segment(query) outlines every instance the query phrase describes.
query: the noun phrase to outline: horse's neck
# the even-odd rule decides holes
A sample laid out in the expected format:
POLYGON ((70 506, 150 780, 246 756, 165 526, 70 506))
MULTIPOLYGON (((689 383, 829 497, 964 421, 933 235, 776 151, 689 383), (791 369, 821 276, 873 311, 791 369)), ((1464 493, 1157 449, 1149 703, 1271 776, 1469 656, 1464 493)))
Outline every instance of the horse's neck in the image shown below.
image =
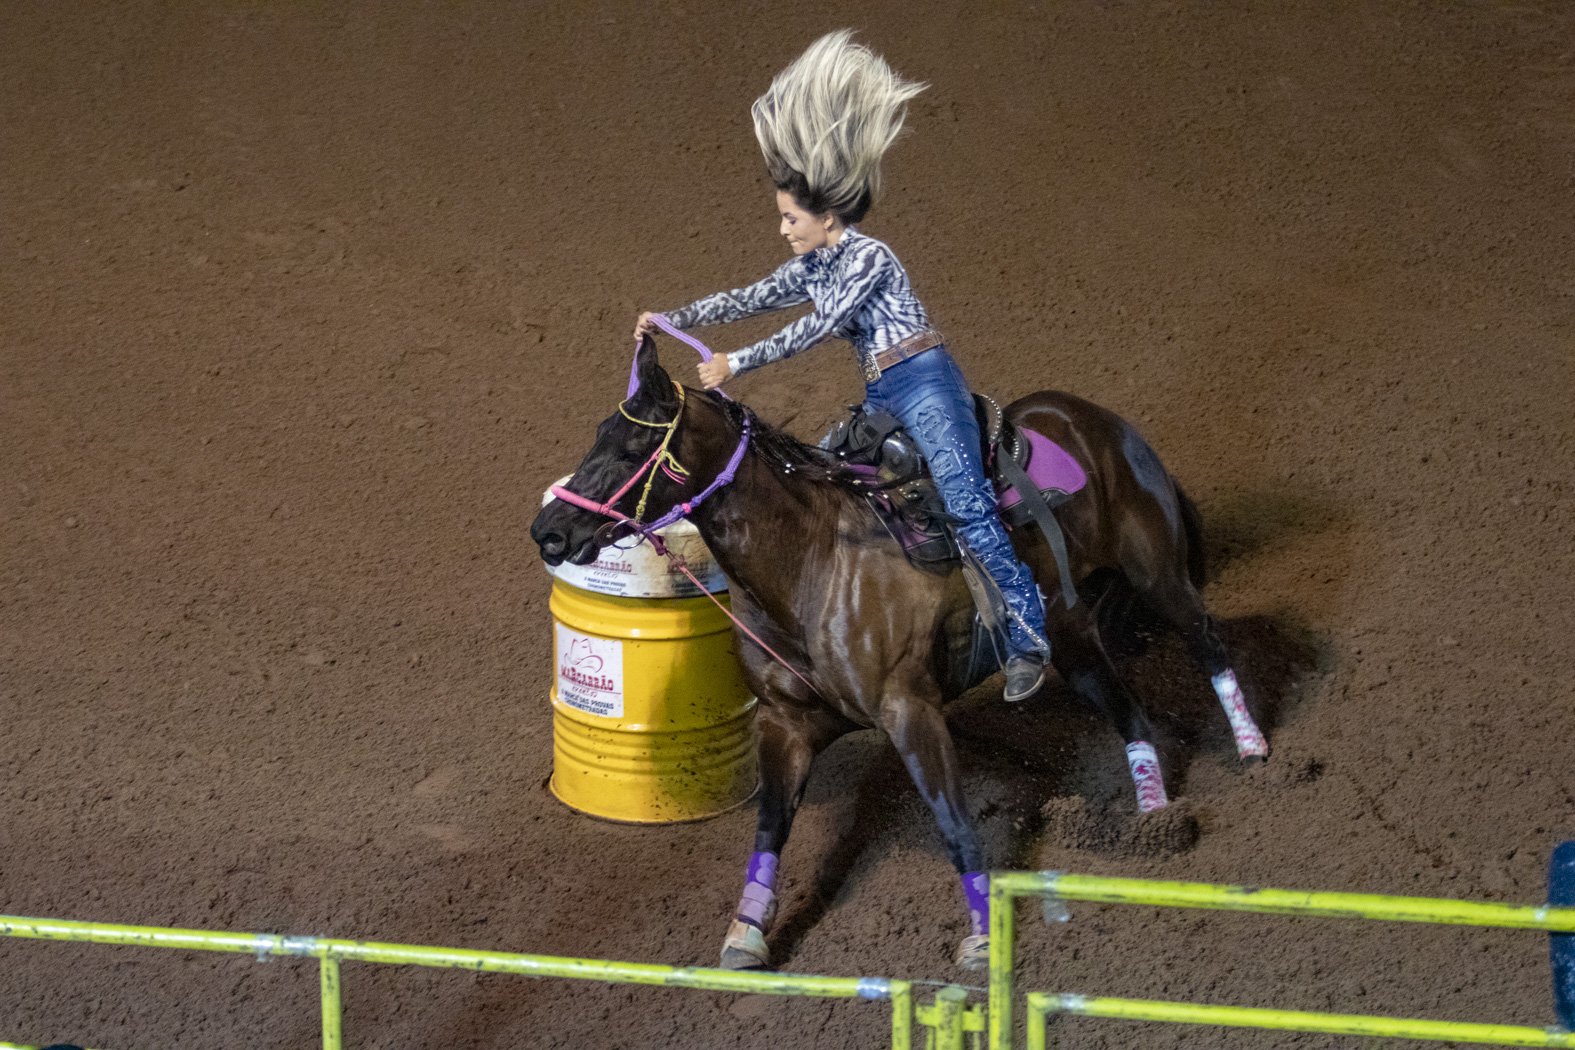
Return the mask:
POLYGON ((734 480, 698 510, 693 519, 708 547, 727 577, 783 627, 790 618, 794 598, 801 587, 811 582, 810 562, 824 556, 835 542, 838 515, 827 494, 811 491, 825 483, 785 474, 751 449, 746 455, 734 480))

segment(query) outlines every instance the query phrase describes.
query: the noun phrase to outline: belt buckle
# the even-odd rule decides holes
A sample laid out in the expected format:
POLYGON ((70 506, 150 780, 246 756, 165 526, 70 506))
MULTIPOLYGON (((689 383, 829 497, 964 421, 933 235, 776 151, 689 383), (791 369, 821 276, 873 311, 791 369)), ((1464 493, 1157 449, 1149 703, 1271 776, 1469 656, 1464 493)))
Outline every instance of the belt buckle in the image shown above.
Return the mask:
POLYGON ((874 354, 862 355, 860 362, 864 378, 869 383, 878 382, 882 375, 880 367, 876 364, 874 354))

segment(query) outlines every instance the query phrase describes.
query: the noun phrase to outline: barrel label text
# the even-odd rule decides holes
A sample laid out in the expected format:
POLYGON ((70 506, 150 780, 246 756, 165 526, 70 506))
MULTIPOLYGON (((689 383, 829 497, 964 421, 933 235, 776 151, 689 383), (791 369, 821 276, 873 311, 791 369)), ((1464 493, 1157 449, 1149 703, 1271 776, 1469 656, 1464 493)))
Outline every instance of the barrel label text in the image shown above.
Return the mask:
POLYGON ((624 691, 621 641, 582 634, 560 623, 555 623, 558 699, 572 708, 603 717, 622 717, 624 710, 624 691))

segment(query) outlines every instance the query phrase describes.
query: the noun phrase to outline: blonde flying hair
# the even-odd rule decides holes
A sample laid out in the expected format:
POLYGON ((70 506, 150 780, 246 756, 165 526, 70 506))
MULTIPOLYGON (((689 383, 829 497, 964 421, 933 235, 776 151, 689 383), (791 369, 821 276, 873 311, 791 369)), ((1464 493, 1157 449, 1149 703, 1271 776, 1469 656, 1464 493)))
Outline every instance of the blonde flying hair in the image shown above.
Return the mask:
POLYGON ((906 114, 907 102, 929 85, 902 80, 878 54, 851 40, 852 30, 839 30, 823 36, 773 79, 769 89, 751 106, 755 131, 773 182, 812 214, 832 213, 845 224, 861 220, 880 191, 880 159, 898 136, 906 114))

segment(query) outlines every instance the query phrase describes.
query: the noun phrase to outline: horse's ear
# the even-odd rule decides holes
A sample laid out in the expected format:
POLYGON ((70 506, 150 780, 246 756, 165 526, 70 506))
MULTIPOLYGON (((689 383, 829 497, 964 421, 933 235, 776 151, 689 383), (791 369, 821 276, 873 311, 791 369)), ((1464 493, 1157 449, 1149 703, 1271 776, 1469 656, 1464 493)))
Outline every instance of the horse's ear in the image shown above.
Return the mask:
POLYGON ((639 387, 639 396, 653 403, 666 404, 675 400, 672 390, 672 381, 660 364, 654 339, 648 333, 643 335, 635 357, 635 373, 639 387))

